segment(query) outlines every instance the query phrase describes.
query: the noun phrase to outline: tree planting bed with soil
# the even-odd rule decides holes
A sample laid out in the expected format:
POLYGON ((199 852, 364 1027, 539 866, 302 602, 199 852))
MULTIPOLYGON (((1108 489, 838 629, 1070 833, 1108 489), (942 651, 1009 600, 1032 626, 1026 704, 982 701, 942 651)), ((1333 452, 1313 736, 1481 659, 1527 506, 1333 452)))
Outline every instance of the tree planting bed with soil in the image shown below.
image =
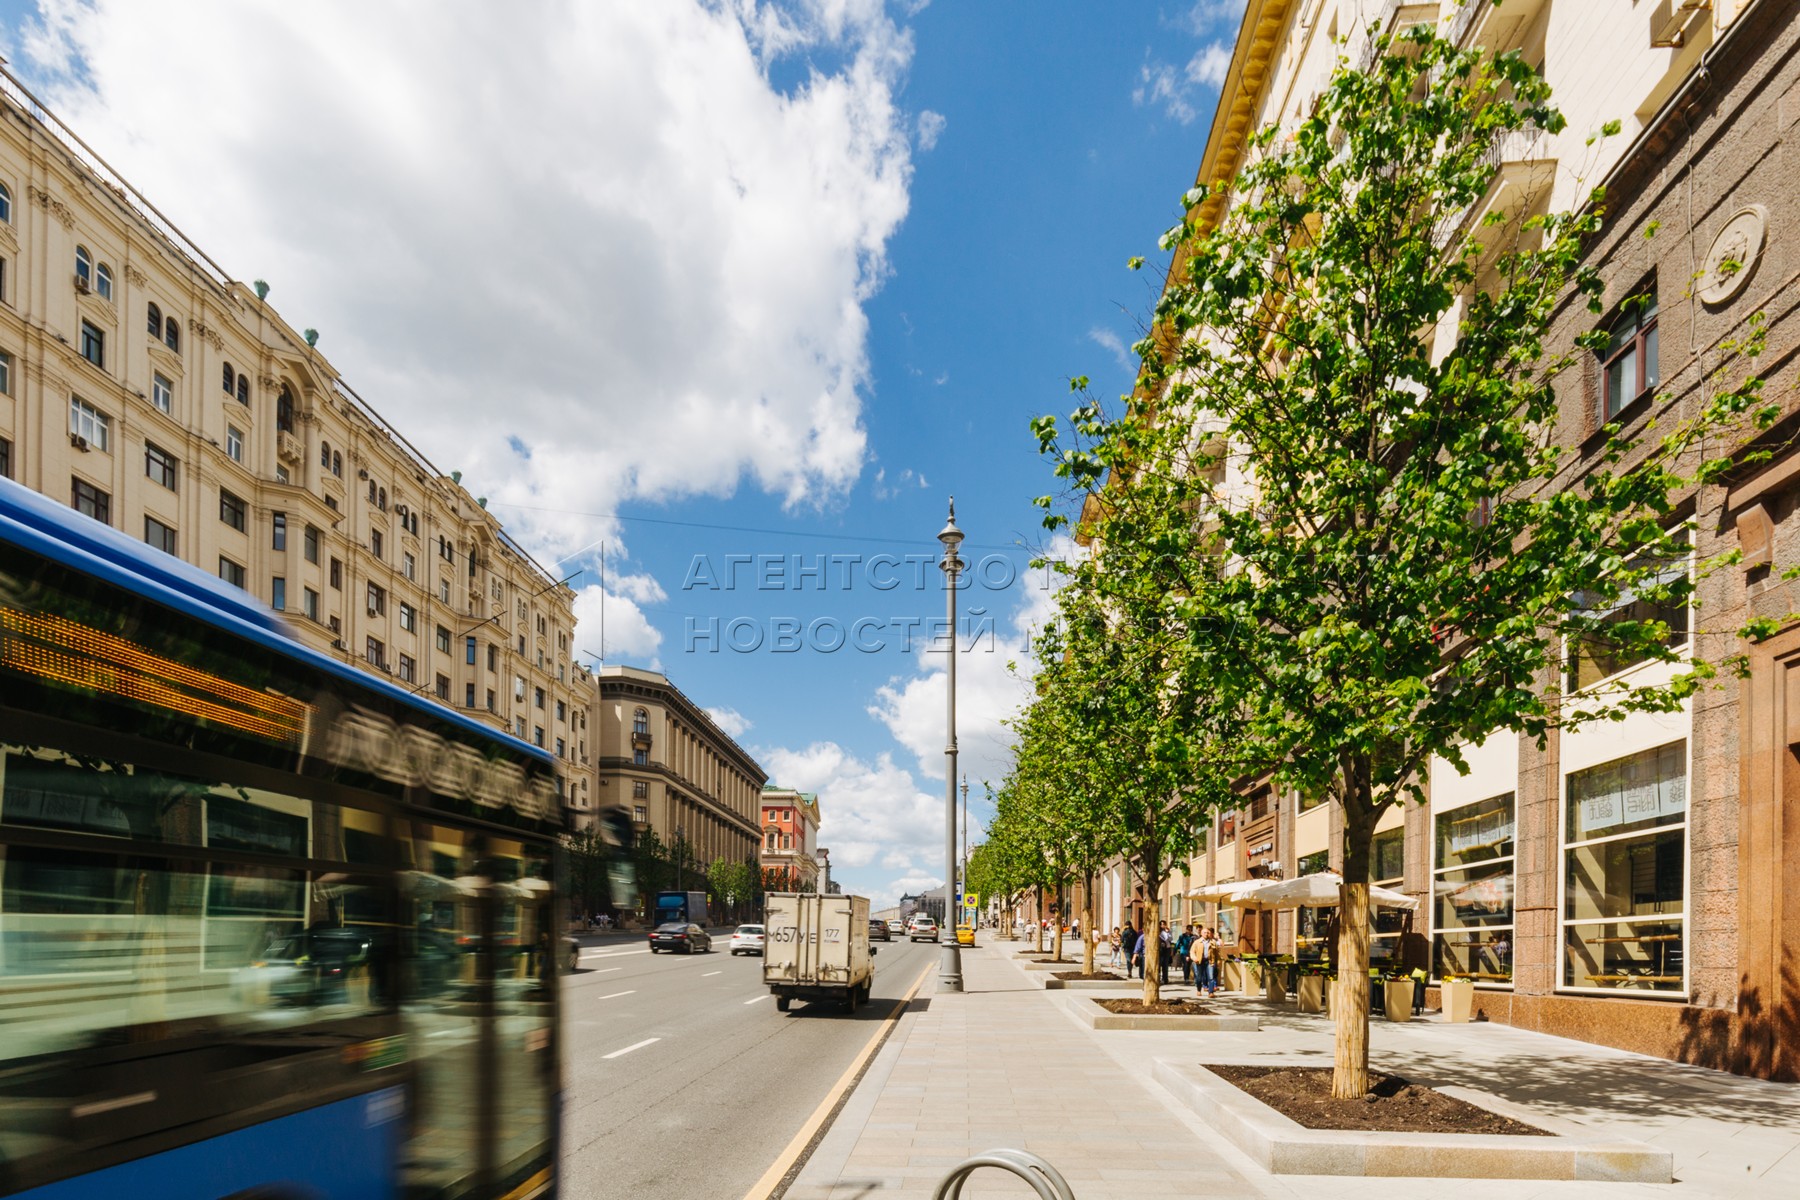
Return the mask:
POLYGON ((1213 1010, 1195 1000, 1178 999, 1160 1001, 1154 1004, 1147 1004, 1140 999, 1120 998, 1107 998, 1093 1001, 1115 1015, 1134 1016, 1161 1015, 1195 1016, 1212 1014, 1213 1010))
POLYGON ((1085 974, 1079 970, 1053 972, 1052 977, 1059 980, 1070 981, 1106 981, 1129 982, 1125 977, 1109 972, 1098 972, 1091 974, 1085 974))
POLYGON ((1485 1134, 1550 1137, 1550 1133, 1405 1080, 1371 1072, 1372 1091, 1358 1100, 1331 1099, 1332 1068, 1246 1066, 1205 1064, 1208 1070, 1308 1129, 1433 1133, 1485 1134))

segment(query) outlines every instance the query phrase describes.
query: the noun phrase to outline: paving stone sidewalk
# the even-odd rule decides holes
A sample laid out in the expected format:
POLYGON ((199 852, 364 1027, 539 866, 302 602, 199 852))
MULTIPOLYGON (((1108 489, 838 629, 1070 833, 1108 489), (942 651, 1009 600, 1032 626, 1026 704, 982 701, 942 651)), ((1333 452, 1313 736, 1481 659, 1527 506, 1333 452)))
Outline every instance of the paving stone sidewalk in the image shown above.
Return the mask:
MULTIPOLYGON (((1372 1059, 1378 1068, 1402 1070, 1419 1081, 1478 1087, 1556 1116, 1669 1148, 1675 1156, 1677 1182, 1665 1185, 1495 1180, 1270 1176, 1226 1143, 1149 1077, 1158 1057, 1191 1062, 1331 1062, 1329 1021, 1255 999, 1221 998, 1222 1008, 1265 1016, 1257 1033, 1097 1032, 1080 1025, 1064 1008, 1065 993, 1043 991, 1034 973, 1011 962, 1017 944, 1001 941, 964 953, 965 993, 938 997, 931 978, 787 1193, 788 1200, 895 1200, 928 1197, 952 1165, 978 1152, 1007 1146, 1041 1154, 1066 1175, 1078 1200, 1151 1197, 1252 1197, 1276 1200, 1356 1200, 1453 1192, 1458 1200, 1586 1200, 1680 1200, 1800 1196, 1800 1086, 1765 1083, 1494 1024, 1372 1023, 1372 1059)), ((987 1169, 972 1176, 964 1197, 1033 1196, 1024 1183, 987 1169)))

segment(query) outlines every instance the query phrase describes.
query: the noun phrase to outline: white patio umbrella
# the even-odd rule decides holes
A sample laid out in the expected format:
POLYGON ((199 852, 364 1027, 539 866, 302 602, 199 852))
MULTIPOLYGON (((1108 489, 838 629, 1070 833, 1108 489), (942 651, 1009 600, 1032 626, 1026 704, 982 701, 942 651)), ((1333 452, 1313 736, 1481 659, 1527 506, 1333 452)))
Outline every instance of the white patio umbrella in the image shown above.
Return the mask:
POLYGON ((1271 890, 1279 885, 1279 881, 1255 878, 1208 886, 1189 891, 1190 898, 1206 901, 1216 901, 1222 905, 1249 908, 1261 908, 1268 907, 1264 899, 1271 890))
MULTIPOLYGON (((1257 894, 1262 906, 1277 909, 1308 907, 1333 907, 1339 904, 1339 889, 1343 881, 1336 872, 1320 872, 1277 883, 1257 894)), ((1370 903, 1375 906, 1395 909, 1414 910, 1419 906, 1415 898, 1387 888, 1370 886, 1370 903)))

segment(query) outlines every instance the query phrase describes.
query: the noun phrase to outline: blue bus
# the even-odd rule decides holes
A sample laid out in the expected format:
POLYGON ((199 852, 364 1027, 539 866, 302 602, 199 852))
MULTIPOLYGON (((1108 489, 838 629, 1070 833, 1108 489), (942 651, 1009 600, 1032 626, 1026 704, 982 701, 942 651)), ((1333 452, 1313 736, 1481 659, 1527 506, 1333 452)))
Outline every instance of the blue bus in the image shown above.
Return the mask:
POLYGON ((427 1197, 526 1200, 555 1192, 560 1085, 557 1003, 561 935, 557 843, 564 819, 549 754, 308 648, 290 635, 282 618, 239 590, 32 492, 0 479, 0 1193, 38 1200, 409 1200, 427 1197))

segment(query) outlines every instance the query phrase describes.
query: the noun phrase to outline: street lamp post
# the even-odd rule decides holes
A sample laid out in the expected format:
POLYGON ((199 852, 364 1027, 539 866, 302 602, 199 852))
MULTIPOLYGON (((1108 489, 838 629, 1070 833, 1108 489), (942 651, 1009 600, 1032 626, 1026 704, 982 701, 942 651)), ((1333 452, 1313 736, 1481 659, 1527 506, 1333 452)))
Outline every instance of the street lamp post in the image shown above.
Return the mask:
POLYGON ((685 891, 685 835, 683 826, 677 824, 676 831, 676 841, 673 848, 675 853, 678 876, 678 891, 685 891))
POLYGON ((942 949, 938 991, 959 994, 963 989, 960 954, 952 909, 957 881, 957 805, 956 672, 957 649, 956 630, 956 593, 958 576, 964 565, 956 551, 965 537, 954 521, 954 500, 950 497, 948 522, 938 536, 945 549, 940 567, 945 572, 948 621, 946 781, 946 915, 950 917, 948 938, 942 949))
MULTIPOLYGON (((961 787, 962 804, 961 819, 961 847, 959 859, 959 898, 966 907, 967 902, 968 838, 967 807, 969 786, 966 773, 963 773, 961 787)), ((972 927, 975 921, 971 915, 972 927)))

